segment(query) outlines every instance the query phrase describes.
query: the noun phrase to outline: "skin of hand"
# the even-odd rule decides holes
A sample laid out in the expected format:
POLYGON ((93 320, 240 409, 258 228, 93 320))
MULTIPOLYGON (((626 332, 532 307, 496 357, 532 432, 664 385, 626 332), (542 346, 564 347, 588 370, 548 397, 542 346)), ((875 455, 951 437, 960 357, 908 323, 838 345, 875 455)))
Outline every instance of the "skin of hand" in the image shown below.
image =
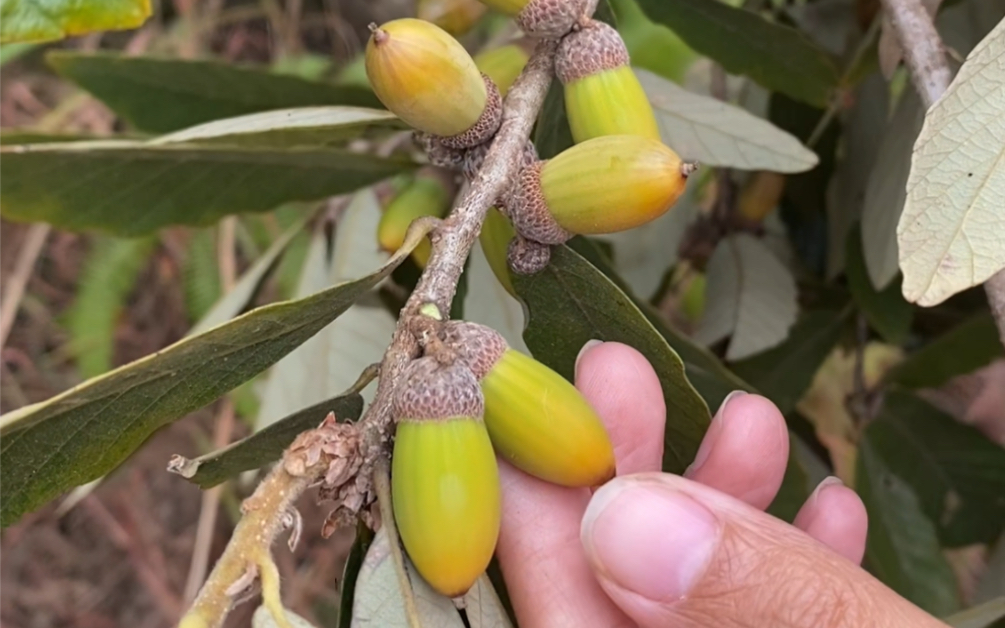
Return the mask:
POLYGON ((867 523, 865 508, 856 493, 831 477, 821 483, 801 508, 792 526, 763 512, 779 490, 788 458, 788 433, 784 419, 772 402, 755 394, 733 393, 722 403, 705 436, 694 461, 682 477, 661 472, 666 410, 657 374, 641 353, 624 344, 591 342, 582 349, 576 365, 576 384, 605 422, 615 448, 618 476, 596 491, 563 488, 538 480, 500 461, 503 490, 503 521, 497 552, 520 628, 607 627, 679 628, 699 626, 817 628, 857 627, 894 628, 946 626, 883 585, 859 566, 864 552, 867 523))

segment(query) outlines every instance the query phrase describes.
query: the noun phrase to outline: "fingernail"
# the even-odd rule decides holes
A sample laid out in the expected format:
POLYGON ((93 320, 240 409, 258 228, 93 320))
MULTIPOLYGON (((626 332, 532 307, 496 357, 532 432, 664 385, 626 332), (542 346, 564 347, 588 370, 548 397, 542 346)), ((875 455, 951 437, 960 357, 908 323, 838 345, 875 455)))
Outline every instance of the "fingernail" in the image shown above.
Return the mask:
POLYGON ((578 370, 580 361, 584 354, 589 350, 594 347, 603 343, 603 341, 595 339, 591 339, 586 342, 581 349, 577 356, 574 366, 574 372, 578 379, 578 370))
POLYGON ((718 544, 719 527, 713 514, 702 505, 684 494, 654 482, 639 484, 632 480, 614 480, 603 487, 594 495, 584 516, 581 535, 587 555, 599 576, 624 589, 655 601, 671 601, 684 597, 703 574, 718 544))
POLYGON ((827 487, 837 485, 844 486, 843 480, 835 476, 828 476, 820 482, 814 490, 809 499, 809 503, 815 503, 820 495, 827 487))
POLYGON ((744 391, 740 390, 735 390, 727 395, 721 403, 709 426, 708 430, 703 438, 698 451, 694 460, 687 468, 684 473, 684 477, 690 477, 699 470, 708 458, 722 430, 722 425, 726 407, 730 401, 736 398, 748 394, 744 391))

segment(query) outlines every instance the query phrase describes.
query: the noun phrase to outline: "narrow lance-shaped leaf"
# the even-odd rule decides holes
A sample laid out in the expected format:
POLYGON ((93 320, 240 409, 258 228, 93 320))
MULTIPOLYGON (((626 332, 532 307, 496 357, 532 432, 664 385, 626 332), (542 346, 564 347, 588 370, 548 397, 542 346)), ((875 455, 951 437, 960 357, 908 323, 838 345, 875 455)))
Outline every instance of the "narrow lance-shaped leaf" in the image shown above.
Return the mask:
POLYGON ((0 189, 0 209, 5 218, 18 221, 42 221, 69 230, 98 229, 125 236, 141 235, 169 225, 207 225, 230 213, 267 211, 287 201, 309 201, 346 193, 415 167, 411 162, 327 149, 278 149, 180 144, 153 146, 135 142, 110 141, 0 147, 0 170, 5 184, 0 189))
POLYGON ((359 297, 389 275, 421 239, 421 230, 413 230, 403 247, 380 270, 356 280, 340 284, 307 298, 263 306, 198 336, 186 338, 157 353, 135 361, 45 401, 0 416, 0 462, 4 469, 0 511, 0 525, 6 526, 63 491, 100 477, 118 466, 157 429, 206 404, 265 370, 338 317, 359 297))
POLYGON ((692 461, 710 420, 708 407, 685 377, 684 366, 679 357, 621 290, 588 262, 566 246, 553 247, 551 262, 543 271, 531 276, 513 275, 514 286, 528 307, 528 324, 524 337, 535 358, 546 364, 571 381, 577 355, 587 340, 618 341, 633 347, 647 357, 659 376, 667 408, 664 470, 681 473, 692 461))
POLYGON ((770 90, 783 92, 793 98, 820 107, 826 105, 839 81, 838 71, 830 57, 798 31, 790 27, 768 21, 753 12, 733 7, 717 0, 638 0, 638 4, 653 21, 667 25, 692 48, 720 63, 728 73, 746 75, 770 90))
POLYGON ((887 375, 887 380, 909 388, 938 387, 957 375, 973 372, 1005 354, 993 318, 987 314, 980 314, 958 325, 913 353, 887 375))
POLYGON ((59 74, 83 87, 140 130, 156 133, 170 132, 213 120, 257 112, 296 107, 336 105, 383 108, 370 90, 302 79, 255 68, 204 60, 184 60, 129 56, 111 53, 85 54, 54 50, 47 55, 46 60, 59 74))
POLYGON ((150 0, 103 0, 84 2, 77 0, 5 0, 0 6, 0 43, 52 41, 97 31, 134 29, 142 25, 151 14, 150 0))
POLYGON ((849 233, 846 258, 846 272, 849 288, 858 307, 871 326, 890 343, 900 345, 908 338, 913 317, 913 308, 901 295, 901 281, 897 278, 883 290, 876 290, 869 279, 858 228, 854 228, 849 233))

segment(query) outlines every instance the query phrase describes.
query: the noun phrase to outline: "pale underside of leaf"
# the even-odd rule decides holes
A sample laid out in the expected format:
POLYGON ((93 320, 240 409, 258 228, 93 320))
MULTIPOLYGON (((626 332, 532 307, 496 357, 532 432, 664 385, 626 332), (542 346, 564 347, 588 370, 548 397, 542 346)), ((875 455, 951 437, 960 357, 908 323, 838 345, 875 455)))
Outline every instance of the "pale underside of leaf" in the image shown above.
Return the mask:
POLYGON ((738 234, 720 241, 708 265, 707 274, 706 309, 694 339, 709 345, 733 335, 725 358, 735 360, 753 355, 781 343, 787 336, 798 314, 796 283, 791 273, 758 239, 746 234, 738 234))
MULTIPOLYGON (((386 529, 382 527, 376 534, 360 569, 356 583, 351 626, 355 628, 410 628, 395 566, 386 529)), ((414 596, 418 618, 424 628, 460 628, 464 626, 460 616, 450 599, 438 594, 417 573, 406 555, 405 562, 414 596)))
POLYGON ((883 290, 898 274, 898 261, 896 229, 906 198, 906 184, 910 168, 911 150, 923 123, 924 110, 919 97, 913 88, 907 88, 904 92, 888 125, 881 141, 866 188, 862 211, 862 237, 863 251, 870 280, 876 290, 883 290))
POLYGON ((903 293, 908 300, 924 306, 937 305, 952 295, 982 282, 1005 266, 1005 100, 1005 25, 1003 21, 973 50, 946 93, 929 111, 916 144, 907 186, 907 201, 897 229, 900 267, 904 274, 903 293))
POLYGON ((512 623, 489 577, 483 573, 464 597, 466 615, 471 628, 512 628, 512 623))
POLYGON ((526 354, 530 353, 523 339, 525 317, 522 305, 508 293, 496 278, 486 258, 480 242, 476 239, 469 259, 467 291, 464 302, 464 319, 470 321, 488 326, 499 332, 511 347, 526 354))
MULTIPOLYGON (((261 605, 255 611, 252 617, 251 628, 280 628, 271 612, 265 605, 261 605)), ((315 625, 288 609, 283 609, 287 620, 292 628, 316 628, 315 625)))
POLYGON ((716 99, 692 93, 661 77, 638 67, 635 71, 656 113, 662 139, 685 159, 698 161, 703 164, 747 170, 766 170, 787 173, 801 172, 814 168, 819 158, 792 135, 740 108, 716 99))

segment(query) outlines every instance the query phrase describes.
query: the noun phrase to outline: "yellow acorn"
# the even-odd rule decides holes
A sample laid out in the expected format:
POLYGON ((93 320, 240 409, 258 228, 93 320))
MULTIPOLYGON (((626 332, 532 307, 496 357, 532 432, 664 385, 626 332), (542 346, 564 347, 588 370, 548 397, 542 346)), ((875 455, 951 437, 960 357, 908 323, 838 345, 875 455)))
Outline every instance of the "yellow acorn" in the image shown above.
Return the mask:
POLYGON ((527 39, 481 52, 473 58, 480 71, 490 77, 498 88, 502 96, 505 96, 512 84, 521 73, 530 57, 530 52, 527 39))
POLYGON ((771 211, 777 207, 783 194, 786 181, 785 175, 780 173, 768 171, 759 171, 752 174, 740 195, 738 202, 739 214, 750 221, 761 222, 771 211))
MULTIPOLYGON (((456 187, 450 175, 440 168, 426 167, 419 171, 414 180, 392 199, 385 209, 378 224, 378 242, 383 250, 390 253, 397 251, 403 244, 408 227, 415 219, 425 216, 444 217, 451 206, 456 187)), ((411 255, 418 266, 424 268, 431 252, 431 246, 427 237, 414 249, 411 255)))
POLYGON ((556 56, 556 75, 564 86, 566 112, 574 141, 578 143, 589 139, 606 135, 636 135, 656 140, 660 140, 660 132, 650 103, 630 64, 629 53, 617 30, 602 22, 590 20, 579 29, 563 38, 556 56))
POLYGON ((609 135, 588 140, 569 148, 550 160, 536 162, 522 169, 506 203, 506 212, 518 234, 541 244, 559 244, 578 234, 600 234, 624 231, 647 223, 667 212, 685 190, 687 177, 697 168, 696 164, 682 161, 676 153, 659 141, 632 135, 609 135))
POLYGON ((482 248, 490 267, 497 279, 507 292, 517 298, 517 294, 514 289, 507 264, 507 251, 515 232, 508 220, 494 207, 489 209, 479 237, 482 248))
POLYGON ((514 17, 516 23, 524 33, 531 37, 557 39, 569 32, 573 26, 586 12, 590 0, 481 0, 489 7, 501 13, 514 17))
POLYGON ((440 142, 451 148, 465 148, 477 145, 491 138, 498 129, 501 121, 501 97, 493 82, 480 72, 468 52, 447 32, 431 23, 413 18, 403 18, 388 22, 379 27, 371 25, 372 34, 366 48, 366 71, 375 94, 389 110, 417 130, 438 136, 440 142))
POLYGON ((531 475, 562 486, 588 487, 602 485, 616 474, 613 447, 605 427, 592 407, 573 385, 556 372, 529 356, 510 348, 500 334, 486 326, 462 321, 451 321, 444 326, 444 339, 480 381, 485 403, 484 421, 493 445, 502 458, 531 475))
POLYGON ((462 596, 487 568, 495 549, 501 521, 501 493, 496 458, 482 418, 483 402, 477 381, 469 370, 460 363, 444 367, 433 357, 425 357, 410 363, 396 387, 391 407, 397 426, 392 458, 392 499, 395 521, 405 549, 419 573, 435 590, 448 597, 462 596))
POLYGON ((418 18, 433 23, 452 35, 461 35, 467 32, 486 13, 486 6, 477 0, 418 0, 416 7, 418 18))

